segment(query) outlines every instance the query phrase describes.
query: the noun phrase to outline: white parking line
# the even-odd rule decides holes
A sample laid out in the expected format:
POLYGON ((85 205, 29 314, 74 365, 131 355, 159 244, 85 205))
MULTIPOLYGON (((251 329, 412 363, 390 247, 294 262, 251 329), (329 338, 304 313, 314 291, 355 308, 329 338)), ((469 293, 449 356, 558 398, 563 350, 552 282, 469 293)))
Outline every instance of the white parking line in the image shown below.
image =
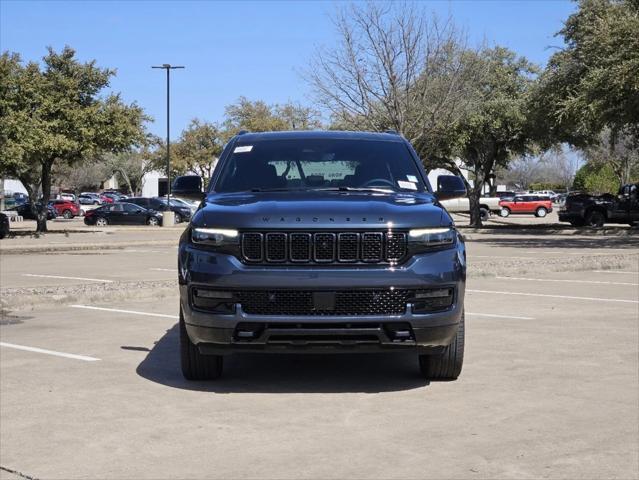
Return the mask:
POLYGON ((628 274, 639 275, 639 271, 624 271, 606 270, 595 270, 594 273, 603 273, 622 274, 628 274))
POLYGON ((472 260, 474 258, 488 258, 493 260, 504 259, 523 259, 530 260, 535 258, 533 257, 515 256, 511 256, 489 255, 476 255, 468 254, 468 258, 472 260))
POLYGON ((501 276, 494 277, 498 279, 521 281, 528 281, 551 282, 571 283, 590 284, 599 284, 616 285, 639 286, 639 283, 621 282, 598 281, 586 280, 557 279, 530 278, 513 277, 501 276))
POLYGON ((88 281, 108 283, 112 283, 114 280, 100 279, 92 278, 78 277, 62 276, 52 275, 34 274, 30 274, 22 274, 22 276, 31 277, 47 278, 58 279, 62 279, 77 280, 88 281))
POLYGON ((176 319, 180 318, 176 315, 173 315, 154 313, 136 311, 101 307, 82 305, 70 305, 70 307, 75 308, 104 311, 120 313, 124 313, 137 315, 159 317, 176 319))
POLYGON ((81 355, 72 354, 66 353, 43 349, 35 347, 31 347, 20 345, 3 342, 0 342, 0 346, 10 348, 32 352, 45 354, 67 358, 91 362, 97 361, 101 360, 98 358, 81 355))
POLYGON ((635 300, 618 299, 589 297, 569 296, 562 295, 542 294, 522 292, 494 291, 467 289, 466 292, 477 293, 495 294, 512 295, 527 296, 540 297, 553 298, 566 299, 583 300, 605 302, 613 302, 628 303, 639 304, 639 301, 635 300))
POLYGON ((487 317, 501 318, 506 319, 527 320, 536 320, 532 317, 516 316, 509 315, 487 314, 482 313, 466 312, 466 315, 476 316, 487 317))
POLYGON ((149 268, 149 270, 155 271, 170 272, 177 273, 177 269, 161 268, 149 268))

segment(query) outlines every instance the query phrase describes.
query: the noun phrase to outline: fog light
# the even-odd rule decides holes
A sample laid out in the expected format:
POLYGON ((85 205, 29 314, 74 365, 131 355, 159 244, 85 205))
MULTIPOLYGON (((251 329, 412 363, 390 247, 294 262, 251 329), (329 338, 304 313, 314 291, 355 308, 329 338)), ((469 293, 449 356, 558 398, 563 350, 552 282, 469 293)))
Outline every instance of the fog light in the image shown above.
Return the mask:
POLYGON ((418 292, 416 293, 415 298, 418 299, 427 298, 446 297, 452 295, 452 289, 448 288, 443 289, 436 289, 418 292))
POLYGON ((451 307, 453 303, 454 291, 452 288, 446 288, 442 289, 435 289, 416 292, 414 297, 413 312, 416 313, 424 313, 444 310, 451 307))
POLYGON ((194 307, 214 313, 227 314, 233 314, 235 311, 235 297, 233 292, 202 289, 194 288, 192 292, 192 302, 194 307))

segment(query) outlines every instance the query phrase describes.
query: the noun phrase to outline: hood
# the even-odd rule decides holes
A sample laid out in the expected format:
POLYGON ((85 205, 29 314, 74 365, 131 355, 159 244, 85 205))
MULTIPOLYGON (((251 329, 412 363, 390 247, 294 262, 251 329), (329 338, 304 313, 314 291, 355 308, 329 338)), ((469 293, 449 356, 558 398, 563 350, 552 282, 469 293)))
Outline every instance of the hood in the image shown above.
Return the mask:
POLYGON ((452 221, 443 208, 438 205, 431 194, 348 192, 262 192, 258 193, 242 192, 243 193, 212 194, 207 197, 203 207, 194 214, 192 224, 196 226, 238 229, 375 229, 392 227, 402 229, 447 225, 451 225, 452 221))

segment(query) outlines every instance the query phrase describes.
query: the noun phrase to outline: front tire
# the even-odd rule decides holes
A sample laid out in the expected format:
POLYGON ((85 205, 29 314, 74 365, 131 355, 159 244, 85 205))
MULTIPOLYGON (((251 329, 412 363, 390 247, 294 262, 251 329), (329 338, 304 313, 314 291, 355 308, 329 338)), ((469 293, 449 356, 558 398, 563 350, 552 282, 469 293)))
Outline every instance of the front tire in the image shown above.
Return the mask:
POLYGON ((181 215, 177 213, 175 213, 174 216, 174 223, 177 224, 181 223, 183 221, 181 215))
POLYGON ((432 380, 453 380, 457 379, 461 372, 463 364, 464 344, 465 336, 464 331, 465 319, 465 315, 463 312, 456 335, 453 341, 441 354, 431 355, 419 355, 420 370, 423 377, 432 380))
POLYGON ((490 216, 490 211, 487 209, 482 207, 481 209, 480 207, 480 218, 482 221, 486 221, 489 220, 490 216))
POLYGON ((147 224, 151 226, 158 226, 159 224, 159 223, 158 219, 154 217, 150 217, 147 221, 147 224))
POLYGON ((502 207, 502 208, 500 211, 500 216, 504 218, 508 217, 510 214, 510 209, 506 208, 507 207, 502 207))
POLYGON ((535 215, 536 217, 540 218, 544 218, 547 214, 548 213, 545 207, 540 207, 536 210, 535 215))
POLYGON ((69 210, 68 209, 63 211, 63 215, 62 216, 66 219, 72 219, 73 217, 73 213, 69 210))
POLYGON ((589 213, 587 217, 587 221, 586 222, 588 226, 595 228, 603 228, 605 221, 605 217, 603 213, 596 210, 589 213))
POLYGON ((180 307, 180 317, 179 321, 180 341, 181 365, 183 376, 188 380, 196 381, 217 379, 221 376, 223 369, 223 357, 220 355, 202 355, 196 345, 194 345, 190 339, 186 330, 182 309, 180 307))
POLYGON ((96 218, 95 225, 99 227, 104 227, 108 225, 108 221, 107 219, 103 217, 96 218))

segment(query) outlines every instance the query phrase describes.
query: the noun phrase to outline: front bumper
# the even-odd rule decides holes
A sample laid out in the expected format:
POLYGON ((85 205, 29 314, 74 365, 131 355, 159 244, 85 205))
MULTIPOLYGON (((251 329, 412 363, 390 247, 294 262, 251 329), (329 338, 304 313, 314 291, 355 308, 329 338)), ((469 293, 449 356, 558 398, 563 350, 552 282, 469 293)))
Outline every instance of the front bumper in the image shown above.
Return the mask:
POLYGON ((419 254, 400 266, 345 266, 317 267, 255 266, 245 265, 233 256, 198 249, 185 242, 180 247, 179 259, 180 303, 187 332, 192 342, 197 345, 202 353, 219 354, 246 351, 327 351, 342 352, 416 349, 439 351, 451 343, 457 331, 463 312, 466 270, 464 245, 460 240, 455 248, 419 254), (410 302, 403 314, 389 315, 263 315, 247 314, 239 304, 228 314, 210 313, 193 307, 190 295, 192 288, 213 288, 217 290, 282 290, 345 291, 368 289, 407 289, 454 288, 453 305, 444 310, 430 313, 415 313, 410 302), (258 334, 249 340, 238 337, 238 330, 250 324, 258 334), (395 337, 397 330, 408 331, 408 336, 400 339, 395 337))

